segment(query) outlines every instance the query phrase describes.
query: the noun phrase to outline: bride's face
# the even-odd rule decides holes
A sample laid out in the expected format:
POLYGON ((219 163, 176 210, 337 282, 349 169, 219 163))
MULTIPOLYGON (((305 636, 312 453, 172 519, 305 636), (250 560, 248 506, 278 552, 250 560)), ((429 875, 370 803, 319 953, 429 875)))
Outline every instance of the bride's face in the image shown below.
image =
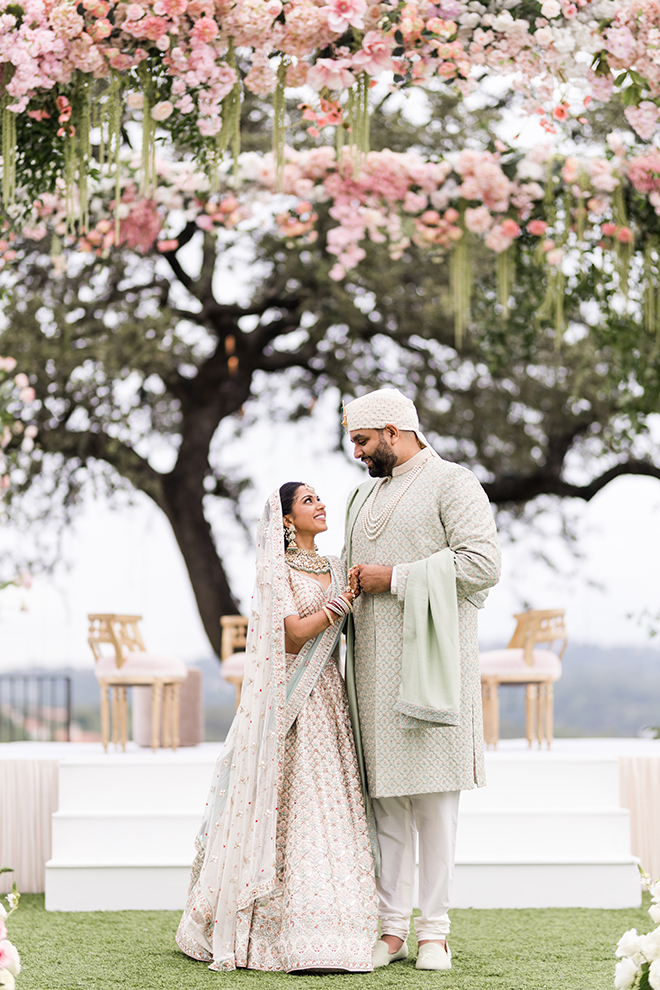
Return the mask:
POLYGON ((292 522, 299 535, 308 534, 312 536, 327 530, 325 505, 317 494, 305 486, 300 486, 295 493, 291 512, 285 518, 285 523, 292 522))

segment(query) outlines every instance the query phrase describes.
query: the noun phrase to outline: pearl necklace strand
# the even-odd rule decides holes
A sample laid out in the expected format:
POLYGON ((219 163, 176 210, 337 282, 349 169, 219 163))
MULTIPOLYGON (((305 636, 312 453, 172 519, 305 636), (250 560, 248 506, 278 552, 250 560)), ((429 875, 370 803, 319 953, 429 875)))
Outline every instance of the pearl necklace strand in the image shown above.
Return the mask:
POLYGON ((392 496, 377 516, 374 512, 374 504, 383 484, 390 479, 384 478, 379 479, 367 501, 365 511, 364 529, 368 540, 374 540, 381 536, 390 520, 398 503, 420 474, 425 465, 426 460, 409 471, 407 477, 398 490, 392 496))

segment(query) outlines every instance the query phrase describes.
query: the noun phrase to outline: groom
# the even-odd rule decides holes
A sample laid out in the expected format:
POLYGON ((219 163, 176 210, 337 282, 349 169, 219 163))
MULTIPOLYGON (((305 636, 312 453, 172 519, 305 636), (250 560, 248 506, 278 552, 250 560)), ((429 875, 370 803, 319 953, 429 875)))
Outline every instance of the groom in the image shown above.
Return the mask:
POLYGON ((381 936, 374 951, 374 968, 406 958, 413 894, 417 835, 419 839, 419 866, 418 969, 451 969, 451 954, 446 942, 460 790, 485 785, 480 680, 477 637, 477 612, 499 576, 499 550, 494 520, 485 492, 472 472, 438 457, 421 434, 415 405, 396 389, 382 388, 346 404, 344 423, 354 448, 354 456, 365 464, 371 477, 348 497, 345 546, 348 567, 357 572, 363 593, 354 604, 354 630, 349 628, 346 679, 358 757, 374 810, 382 860, 378 889, 381 936))

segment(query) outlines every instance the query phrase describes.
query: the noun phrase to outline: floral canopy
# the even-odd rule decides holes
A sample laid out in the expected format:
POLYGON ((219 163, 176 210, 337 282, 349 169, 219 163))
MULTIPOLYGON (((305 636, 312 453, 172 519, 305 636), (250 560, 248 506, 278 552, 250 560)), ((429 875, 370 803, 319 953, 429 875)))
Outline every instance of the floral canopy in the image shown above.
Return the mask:
POLYGON ((549 142, 519 155, 498 141, 493 152, 465 149, 449 160, 425 160, 415 153, 368 152, 369 91, 376 85, 391 90, 447 85, 467 97, 487 75, 507 79, 525 113, 536 114, 550 137, 568 116, 585 123, 590 103, 622 93, 628 125, 644 142, 653 139, 660 115, 660 0, 496 0, 408 0, 80 0, 0 0, 0 69, 2 81, 2 194, 6 236, 0 242, 3 263, 15 260, 17 235, 36 240, 55 235, 54 245, 101 254, 122 243, 136 250, 176 251, 181 216, 208 232, 239 225, 249 217, 256 196, 287 197, 275 212, 276 227, 290 240, 315 238, 318 201, 331 201, 327 250, 337 258, 331 274, 338 280, 363 259, 365 239, 386 242, 395 257, 412 242, 452 258, 454 302, 460 336, 469 300, 469 249, 478 238, 497 258, 501 302, 506 307, 510 250, 520 236, 535 238, 552 290, 548 305, 557 309, 566 254, 598 251, 619 268, 623 288, 634 247, 640 246, 649 286, 657 273, 660 202, 660 154, 653 146, 634 154, 614 135, 605 156, 556 156, 549 142), (271 156, 240 155, 240 114, 243 89, 272 102, 275 140, 271 156), (290 96, 298 97, 314 148, 301 152, 285 146, 284 108, 290 96), (133 121, 142 125, 142 153, 128 155, 123 137, 133 121), (157 138, 177 149, 177 162, 155 155, 157 138), (232 148, 234 165, 231 176, 223 155, 232 148))

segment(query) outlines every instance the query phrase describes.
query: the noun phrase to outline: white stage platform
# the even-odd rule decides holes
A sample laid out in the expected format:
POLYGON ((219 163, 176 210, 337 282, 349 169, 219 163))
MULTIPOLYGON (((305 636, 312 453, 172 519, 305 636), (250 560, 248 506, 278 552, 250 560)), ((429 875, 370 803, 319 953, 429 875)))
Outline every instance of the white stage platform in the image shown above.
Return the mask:
MULTIPOLYGON (((582 907, 619 908, 640 904, 640 883, 635 858, 631 851, 630 812, 620 803, 620 763, 633 758, 660 770, 660 741, 615 739, 559 740, 550 751, 529 750, 524 740, 501 741, 497 751, 486 754, 488 787, 462 794, 453 905, 458 908, 582 907)), ((128 752, 104 754, 99 744, 58 744, 20 743, 0 745, 0 765, 9 760, 20 775, 19 761, 58 761, 59 803, 52 817, 52 853, 45 869, 46 908, 52 911, 147 909, 180 909, 184 904, 196 834, 219 744, 211 743, 173 753, 162 750, 155 754, 130 744, 128 752)))

